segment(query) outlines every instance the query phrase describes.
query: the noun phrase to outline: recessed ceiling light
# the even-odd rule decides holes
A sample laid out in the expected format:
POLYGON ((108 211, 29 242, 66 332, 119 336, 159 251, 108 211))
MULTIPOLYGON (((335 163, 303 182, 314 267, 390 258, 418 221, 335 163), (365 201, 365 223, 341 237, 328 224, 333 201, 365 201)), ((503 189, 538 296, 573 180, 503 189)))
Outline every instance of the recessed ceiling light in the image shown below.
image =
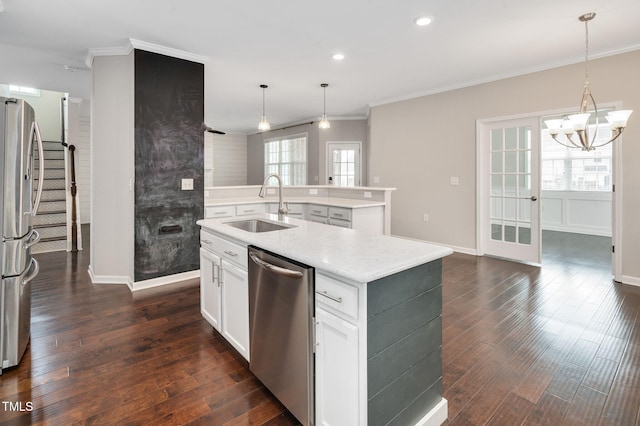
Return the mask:
POLYGON ((340 53, 337 53, 332 56, 332 57, 334 60, 339 61, 343 60, 345 58, 344 54, 340 53))
POLYGON ((414 23, 419 26, 424 26, 429 25, 432 21, 432 19, 428 17, 424 16, 421 16, 414 19, 414 23))

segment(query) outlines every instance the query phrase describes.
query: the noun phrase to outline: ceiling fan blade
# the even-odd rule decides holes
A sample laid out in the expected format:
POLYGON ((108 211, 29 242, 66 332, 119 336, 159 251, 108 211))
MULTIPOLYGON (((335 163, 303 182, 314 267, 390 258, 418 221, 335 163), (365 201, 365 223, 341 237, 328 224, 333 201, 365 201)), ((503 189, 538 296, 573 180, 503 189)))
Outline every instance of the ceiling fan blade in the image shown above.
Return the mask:
POLYGON ((225 135, 226 133, 222 131, 214 129, 210 127, 206 126, 204 130, 210 133, 216 134, 225 135))

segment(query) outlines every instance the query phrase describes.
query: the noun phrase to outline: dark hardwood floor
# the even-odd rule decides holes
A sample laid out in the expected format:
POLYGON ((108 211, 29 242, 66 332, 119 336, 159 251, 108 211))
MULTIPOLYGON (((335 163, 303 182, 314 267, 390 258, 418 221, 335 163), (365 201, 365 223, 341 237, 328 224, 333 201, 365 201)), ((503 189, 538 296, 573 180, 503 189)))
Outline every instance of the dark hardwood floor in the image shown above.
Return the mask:
MULTIPOLYGON (((200 317, 197 279, 169 287, 132 293, 124 286, 92 285, 87 274, 89 250, 76 254, 58 253, 40 254, 41 273, 33 282, 32 341, 21 364, 0 376, 0 400, 33 404, 33 411, 11 411, 0 405, 0 425, 48 424, 171 425, 291 425, 297 422, 249 372, 245 361, 200 317)), ((595 262, 576 263, 565 257, 561 246, 557 254, 547 250, 542 269, 496 259, 456 254, 445 258, 443 277, 443 391, 449 402, 449 424, 637 425, 640 403, 640 291, 610 281, 609 268, 595 262)))

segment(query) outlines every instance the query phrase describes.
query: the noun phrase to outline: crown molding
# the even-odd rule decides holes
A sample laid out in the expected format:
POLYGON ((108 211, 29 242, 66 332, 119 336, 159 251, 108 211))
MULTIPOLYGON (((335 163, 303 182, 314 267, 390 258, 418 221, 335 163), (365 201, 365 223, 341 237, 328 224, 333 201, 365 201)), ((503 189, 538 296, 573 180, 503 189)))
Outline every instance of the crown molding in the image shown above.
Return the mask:
POLYGON ((205 56, 193 54, 193 53, 139 40, 130 38, 127 45, 119 47, 95 48, 90 48, 84 63, 91 69, 94 58, 98 56, 125 56, 131 53, 134 49, 138 49, 173 57, 203 64, 209 62, 209 58, 205 56))
MULTIPOLYGON (((412 93, 392 98, 367 103, 369 109, 375 107, 418 98, 460 89, 466 88, 520 76, 576 64, 584 62, 584 56, 559 62, 543 64, 539 66, 523 69, 510 73, 501 74, 495 75, 482 79, 464 82, 458 84, 431 89, 412 93)), ((591 55, 589 59, 590 61, 640 50, 640 44, 636 44, 618 49, 591 55)))

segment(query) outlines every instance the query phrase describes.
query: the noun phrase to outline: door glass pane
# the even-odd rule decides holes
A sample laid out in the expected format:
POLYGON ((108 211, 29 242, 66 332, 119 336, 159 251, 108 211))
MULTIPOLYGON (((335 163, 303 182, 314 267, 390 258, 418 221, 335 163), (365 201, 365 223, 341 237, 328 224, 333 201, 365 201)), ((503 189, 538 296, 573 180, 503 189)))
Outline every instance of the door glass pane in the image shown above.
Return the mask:
POLYGON ((504 169, 506 173, 516 173, 517 169, 517 152, 515 151, 508 151, 504 153, 505 155, 505 164, 504 169))
POLYGON ((512 220, 516 220, 516 208, 517 204, 515 198, 506 198, 503 200, 504 204, 504 218, 507 219, 512 220))
POLYGON ((502 195, 502 191, 503 175, 492 175, 491 178, 491 195, 502 195))
POLYGON ((509 242, 516 242, 516 223, 514 222, 505 222, 504 225, 504 241, 509 242))
POLYGON ((501 241, 503 240, 502 235, 502 222, 498 221, 492 221, 491 224, 491 239, 494 240, 501 241))
POLYGON ((521 244, 531 245, 531 228, 526 226, 519 226, 518 229, 518 242, 521 244))
POLYGON ((515 175, 506 175, 504 176, 505 184, 505 190, 504 195, 509 196, 516 196, 516 191, 517 185, 516 187, 517 176, 515 175))
POLYGON ((490 214, 492 219, 502 219, 502 198, 495 197, 491 197, 490 201, 491 205, 491 209, 490 214))
POLYGON ((530 173, 530 160, 531 152, 527 150, 528 151, 520 151, 518 152, 519 162, 519 172, 522 173, 530 173))
POLYGON ((518 178, 518 183, 519 181, 518 188, 519 188, 518 192, 518 196, 521 197, 530 197, 531 195, 531 177, 528 173, 527 175, 519 175, 518 178))
POLYGON ((502 129, 495 129, 491 131, 491 150, 494 151, 499 151, 503 149, 503 133, 502 129))
POLYGON ((505 129, 505 150, 513 150, 517 149, 517 141, 518 137, 517 128, 507 128, 509 129, 505 129))
POLYGON ((518 148, 521 149, 531 149, 531 128, 529 127, 522 127, 518 129, 519 136, 518 137, 518 148))
POLYGON ((502 173, 503 171, 503 166, 502 162, 503 158, 503 153, 501 152, 495 152, 491 153, 491 173, 502 173))
POLYGON ((518 220, 524 222, 530 222, 531 218, 531 205, 532 201, 530 199, 526 198, 524 199, 519 199, 518 201, 519 205, 518 214, 518 220))

